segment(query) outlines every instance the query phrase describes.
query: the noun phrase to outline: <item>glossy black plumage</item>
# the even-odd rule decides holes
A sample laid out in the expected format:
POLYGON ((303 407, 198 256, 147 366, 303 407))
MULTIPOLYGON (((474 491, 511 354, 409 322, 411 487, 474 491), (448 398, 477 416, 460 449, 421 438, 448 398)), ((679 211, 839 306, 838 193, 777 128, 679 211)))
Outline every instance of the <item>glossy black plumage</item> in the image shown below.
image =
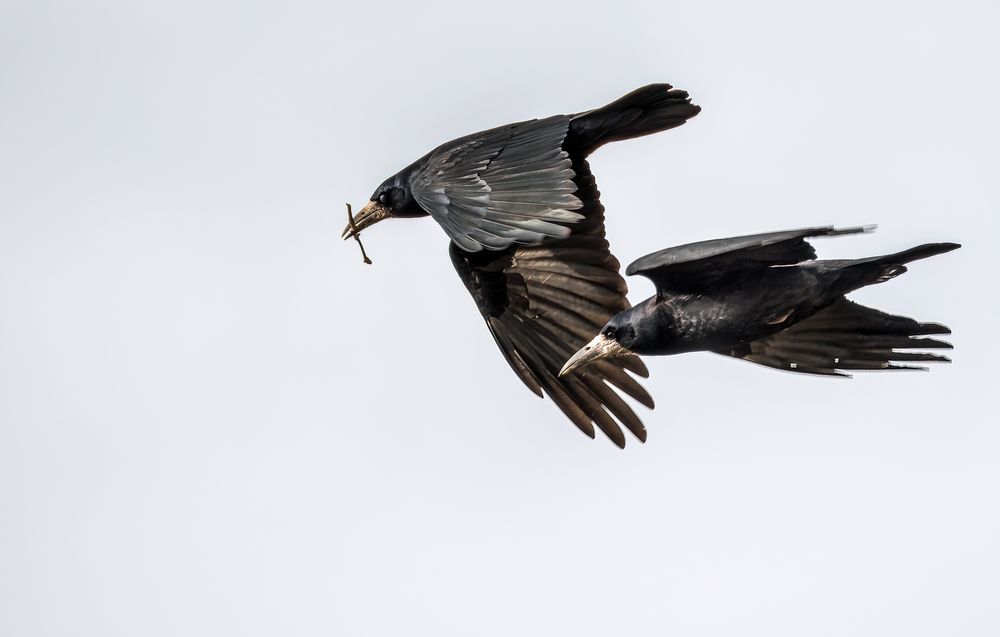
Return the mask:
POLYGON ((881 312, 846 300, 845 295, 864 286, 886 281, 908 270, 904 264, 959 248, 953 243, 926 244, 890 255, 850 260, 817 260, 814 248, 805 240, 809 237, 858 233, 868 228, 812 228, 688 244, 664 250, 640 258, 627 268, 627 273, 649 277, 657 287, 657 295, 614 316, 602 330, 592 353, 578 353, 579 361, 566 366, 570 371, 597 357, 596 350, 611 342, 636 355, 662 355, 696 351, 710 351, 781 369, 805 373, 843 375, 843 370, 907 369, 914 366, 900 363, 947 361, 946 357, 923 351, 896 351, 950 348, 950 343, 926 336, 951 333, 946 327, 881 312))
POLYGON ((646 433, 641 421, 612 387, 652 409, 653 400, 625 370, 647 377, 646 367, 639 361, 605 361, 572 378, 559 378, 559 369, 568 357, 613 315, 628 307, 627 288, 605 238, 603 205, 585 157, 604 144, 677 127, 700 111, 685 92, 660 83, 641 88, 601 108, 574 115, 561 115, 502 126, 445 143, 382 183, 355 220, 356 229, 345 228, 346 237, 384 218, 432 216, 451 238, 450 254, 457 271, 477 305, 507 362, 526 386, 540 396, 546 393, 577 427, 593 438, 596 426, 621 447, 626 443, 621 425, 643 441, 646 433))
POLYGON ((654 400, 622 367, 647 378, 647 369, 638 359, 622 362, 603 361, 600 365, 570 379, 557 376, 564 361, 614 314, 628 308, 627 287, 619 272, 619 263, 611 254, 604 236, 603 211, 596 186, 584 159, 574 165, 586 219, 574 225, 571 236, 536 246, 519 247, 500 252, 464 252, 453 243, 450 250, 455 268, 472 295, 505 358, 522 381, 539 396, 546 392, 578 428, 593 438, 595 425, 620 447, 626 442, 617 420, 644 442, 647 433, 638 417, 606 384, 610 383, 651 409, 654 400))

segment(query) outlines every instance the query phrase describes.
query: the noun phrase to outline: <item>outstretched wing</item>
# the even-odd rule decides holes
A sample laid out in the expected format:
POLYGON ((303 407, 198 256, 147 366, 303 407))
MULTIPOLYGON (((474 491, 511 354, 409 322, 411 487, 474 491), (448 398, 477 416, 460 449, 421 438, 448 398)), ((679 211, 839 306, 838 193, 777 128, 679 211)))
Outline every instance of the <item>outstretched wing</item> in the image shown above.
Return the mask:
POLYGON ((698 242, 669 248, 641 257, 628 266, 626 274, 644 276, 652 280, 659 292, 688 293, 700 293, 715 286, 721 281, 741 272, 751 272, 764 268, 783 265, 791 265, 816 258, 815 248, 805 240, 810 237, 841 235, 871 231, 873 226, 838 229, 828 226, 760 234, 698 242))
POLYGON ((562 115, 511 124, 467 136, 444 144, 417 162, 409 180, 412 196, 422 208, 432 216, 463 251, 503 250, 515 245, 537 245, 545 240, 570 236, 570 225, 583 219, 583 203, 575 193, 573 162, 575 157, 584 157, 605 143, 651 134, 679 126, 700 111, 685 91, 673 89, 669 84, 653 84, 638 89, 603 107, 575 115, 562 115))
POLYGON ((570 116, 555 116, 544 119, 510 124, 453 141, 431 152, 427 160, 410 178, 413 199, 442 226, 453 242, 466 252, 476 252, 483 249, 502 250, 515 244, 535 245, 547 238, 564 238, 570 235, 570 225, 584 218, 578 210, 584 205, 577 196, 572 161, 563 146, 570 120, 570 116))
POLYGON ((841 370, 927 369, 923 367, 896 363, 931 362, 950 362, 947 357, 929 352, 911 350, 951 349, 949 342, 925 336, 950 334, 948 327, 935 323, 922 323, 907 317, 893 315, 860 305, 842 297, 814 315, 776 334, 740 345, 731 350, 717 352, 770 367, 803 373, 846 376, 841 370))
POLYGON ((638 359, 600 361, 579 373, 560 378, 559 371, 569 357, 595 336, 611 316, 627 308, 627 287, 619 272, 619 263, 610 253, 604 232, 603 212, 596 185, 586 162, 581 160, 574 166, 583 220, 573 225, 569 237, 550 240, 536 246, 513 247, 501 252, 486 251, 466 252, 457 242, 451 244, 451 257, 458 273, 472 295, 504 357, 523 382, 537 395, 547 394, 580 430, 593 438, 596 425, 621 448, 626 444, 620 423, 643 442, 647 434, 641 421, 611 385, 652 409, 653 399, 625 370, 646 378, 648 371, 638 359))

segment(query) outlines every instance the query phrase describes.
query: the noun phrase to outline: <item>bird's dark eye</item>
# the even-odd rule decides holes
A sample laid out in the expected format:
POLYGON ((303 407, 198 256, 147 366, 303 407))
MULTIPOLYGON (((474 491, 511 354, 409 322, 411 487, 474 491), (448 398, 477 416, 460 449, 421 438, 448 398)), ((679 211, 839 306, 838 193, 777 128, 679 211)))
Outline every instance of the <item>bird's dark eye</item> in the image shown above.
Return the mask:
POLYGON ((380 194, 378 198, 379 203, 383 204, 383 205, 388 203, 389 199, 389 198, 388 194, 384 192, 384 193, 380 194))

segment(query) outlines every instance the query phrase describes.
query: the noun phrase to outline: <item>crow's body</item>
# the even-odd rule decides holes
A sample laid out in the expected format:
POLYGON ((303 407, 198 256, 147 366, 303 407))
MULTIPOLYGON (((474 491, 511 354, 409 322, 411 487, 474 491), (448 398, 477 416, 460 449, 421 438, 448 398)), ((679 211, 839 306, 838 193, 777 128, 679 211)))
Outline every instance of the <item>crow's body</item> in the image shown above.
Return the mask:
POLYGON ((611 354, 665 355, 696 351, 711 351, 790 371, 839 375, 841 370, 907 368, 895 362, 948 360, 940 355, 926 352, 901 352, 897 349, 951 347, 946 342, 917 336, 948 333, 944 326, 886 314, 848 301, 845 295, 862 287, 890 279, 906 271, 905 263, 953 250, 959 246, 950 243, 928 244, 890 255, 852 260, 818 260, 806 237, 857 232, 864 229, 813 228, 691 244, 657 252, 634 262, 626 272, 648 277, 657 285, 657 295, 612 317, 596 339, 572 358, 563 371, 569 371, 611 354))
POLYGON ((658 132, 681 125, 700 111, 684 91, 661 84, 645 86, 599 109, 575 115, 561 115, 502 126, 445 143, 383 182, 344 233, 347 237, 385 218, 431 216, 451 238, 450 257, 509 365, 529 389, 540 396, 547 394, 577 427, 593 438, 596 426, 621 447, 626 443, 620 424, 644 441, 645 426, 611 386, 651 408, 653 399, 625 370, 644 377, 649 375, 641 361, 605 361, 572 378, 559 378, 560 365, 614 314, 628 308, 627 287, 604 236, 604 206, 585 157, 604 144, 658 132))
POLYGON ((826 302, 825 275, 802 268, 781 268, 754 279, 741 277, 706 294, 667 295, 662 298, 652 297, 633 307, 631 313, 621 316, 635 325, 643 349, 637 353, 649 355, 665 355, 696 351, 714 350, 769 335, 787 327, 796 319, 812 314, 826 302))

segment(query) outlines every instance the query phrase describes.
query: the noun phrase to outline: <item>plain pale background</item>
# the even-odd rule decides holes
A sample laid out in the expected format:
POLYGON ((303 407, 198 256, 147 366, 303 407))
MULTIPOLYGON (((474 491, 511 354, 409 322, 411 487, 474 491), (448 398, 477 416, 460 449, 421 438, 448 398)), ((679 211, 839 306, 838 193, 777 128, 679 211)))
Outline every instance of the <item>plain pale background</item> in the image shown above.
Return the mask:
MULTIPOLYGON (((56 2, 0 2, 0 633, 6 636, 71 635, 993 635, 1000 633, 1000 548, 996 263, 1000 89, 1000 4, 983 3, 616 3, 56 2), (625 449, 580 435, 551 403, 533 397, 507 368, 448 260, 446 236, 430 219, 386 222, 364 235, 375 266, 362 266, 356 245, 339 241, 346 200, 360 206, 382 180, 444 140, 502 123, 593 108, 653 80, 688 89, 705 111, 682 129, 601 149, 591 160, 608 212, 610 242, 623 264, 654 249, 692 240, 818 224, 881 224, 875 235, 816 241, 822 256, 862 256, 943 240, 964 242, 963 250, 913 265, 908 275, 854 296, 879 308, 951 325, 955 363, 924 373, 858 375, 853 381, 800 377, 706 354, 649 360, 656 411, 642 411, 650 441, 625 449)), ((632 280, 633 302, 652 293, 648 281, 632 280)))

